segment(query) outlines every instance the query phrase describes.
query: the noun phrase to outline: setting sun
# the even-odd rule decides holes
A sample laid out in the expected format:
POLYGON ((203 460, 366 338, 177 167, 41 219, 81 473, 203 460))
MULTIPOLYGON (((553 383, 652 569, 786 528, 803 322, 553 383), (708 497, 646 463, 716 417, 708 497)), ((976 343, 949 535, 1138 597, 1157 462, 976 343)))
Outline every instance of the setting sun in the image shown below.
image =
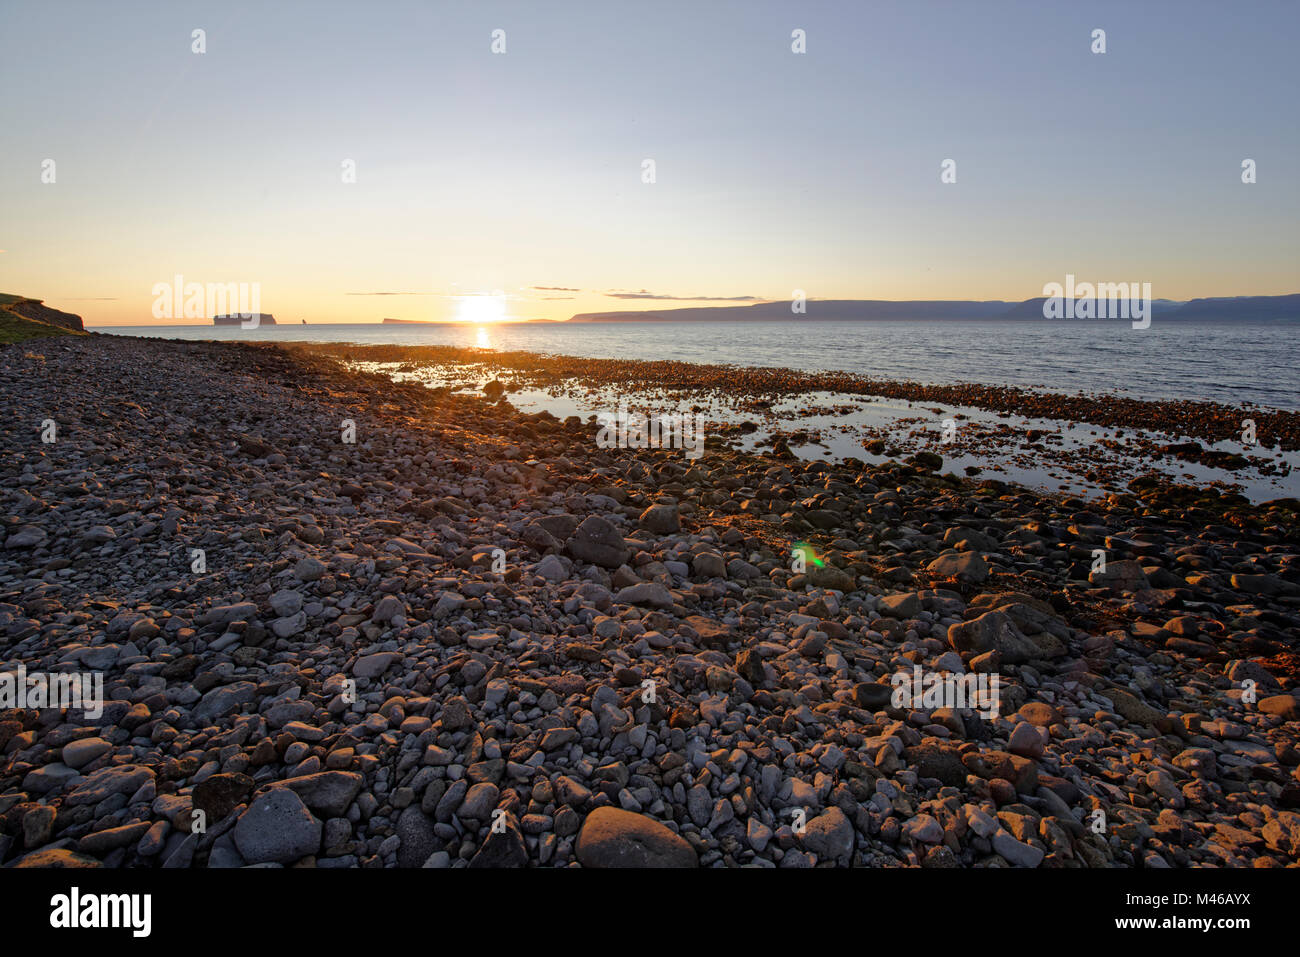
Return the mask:
POLYGON ((457 312, 457 320, 467 322, 479 324, 497 322, 506 319, 505 296, 498 294, 492 295, 474 295, 461 297, 457 312))

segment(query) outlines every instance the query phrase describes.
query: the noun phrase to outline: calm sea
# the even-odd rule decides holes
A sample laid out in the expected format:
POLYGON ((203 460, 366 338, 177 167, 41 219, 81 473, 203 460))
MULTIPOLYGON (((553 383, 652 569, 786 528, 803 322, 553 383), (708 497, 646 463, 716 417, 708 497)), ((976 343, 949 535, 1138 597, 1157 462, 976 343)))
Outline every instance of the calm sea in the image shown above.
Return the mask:
POLYGON ((1300 321, 1180 321, 1155 319, 1147 330, 1134 330, 1126 321, 1000 320, 929 321, 669 322, 397 325, 367 324, 276 325, 252 330, 207 325, 92 327, 95 332, 183 339, 337 342, 448 345, 606 358, 651 359, 819 370, 841 370, 874 377, 944 384, 971 382, 1025 386, 1068 392, 1110 392, 1142 398, 1212 400, 1232 404, 1245 402, 1300 411, 1300 321))

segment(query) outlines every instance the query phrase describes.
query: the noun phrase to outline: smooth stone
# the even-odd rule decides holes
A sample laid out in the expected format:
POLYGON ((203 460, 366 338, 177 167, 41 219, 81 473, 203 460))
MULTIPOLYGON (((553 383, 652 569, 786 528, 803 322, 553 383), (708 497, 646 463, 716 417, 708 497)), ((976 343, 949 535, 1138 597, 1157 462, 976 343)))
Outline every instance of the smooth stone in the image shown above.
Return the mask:
POLYGON ((644 815, 606 806, 592 811, 584 821, 576 843, 576 854, 582 866, 596 868, 648 867, 653 868, 691 868, 699 865, 695 850, 682 838, 660 823, 644 815))

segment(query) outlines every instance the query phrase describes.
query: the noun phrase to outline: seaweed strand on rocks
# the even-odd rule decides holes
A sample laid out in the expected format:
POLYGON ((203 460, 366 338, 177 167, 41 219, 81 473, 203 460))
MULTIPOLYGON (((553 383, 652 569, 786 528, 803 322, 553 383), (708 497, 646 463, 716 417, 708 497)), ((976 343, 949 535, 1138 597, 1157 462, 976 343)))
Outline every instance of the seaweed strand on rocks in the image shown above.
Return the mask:
MULTIPOLYGON (((358 362, 418 365, 471 364, 506 375, 520 387, 541 388, 569 382, 616 386, 627 392, 655 391, 687 398, 709 392, 760 401, 823 392, 943 403, 1040 418, 1065 420, 1128 428, 1139 425, 1210 442, 1240 439, 1243 416, 1253 418, 1259 443, 1289 451, 1300 449, 1300 413, 1252 406, 1235 407, 1208 401, 1142 399, 1112 394, 1070 394, 1010 386, 972 383, 940 384, 884 380, 842 371, 812 371, 773 367, 743 367, 672 360, 623 360, 440 346, 367 345, 299 342, 286 345, 293 350, 358 362)), ((1184 454, 1194 451, 1184 444, 1184 454)))

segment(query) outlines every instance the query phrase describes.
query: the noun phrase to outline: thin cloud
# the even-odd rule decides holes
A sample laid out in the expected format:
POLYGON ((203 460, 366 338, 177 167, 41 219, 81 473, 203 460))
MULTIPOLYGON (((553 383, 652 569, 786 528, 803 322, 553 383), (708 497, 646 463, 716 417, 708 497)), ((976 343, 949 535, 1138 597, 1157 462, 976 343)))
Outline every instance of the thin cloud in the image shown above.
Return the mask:
POLYGON ((414 296, 461 300, 466 298, 485 297, 500 298, 510 300, 520 299, 521 297, 499 291, 485 292, 446 293, 424 292, 379 291, 375 292, 348 292, 343 295, 350 296, 375 297, 382 296, 414 296))
POLYGON ((529 288, 534 290, 543 291, 568 292, 579 292, 583 290, 571 287, 545 286, 530 286, 529 288))
POLYGON ((613 291, 605 293, 606 297, 619 299, 634 300, 701 301, 720 301, 725 302, 754 301, 764 301, 759 297, 746 295, 726 297, 716 296, 678 296, 663 294, 654 294, 644 289, 638 292, 613 291))

